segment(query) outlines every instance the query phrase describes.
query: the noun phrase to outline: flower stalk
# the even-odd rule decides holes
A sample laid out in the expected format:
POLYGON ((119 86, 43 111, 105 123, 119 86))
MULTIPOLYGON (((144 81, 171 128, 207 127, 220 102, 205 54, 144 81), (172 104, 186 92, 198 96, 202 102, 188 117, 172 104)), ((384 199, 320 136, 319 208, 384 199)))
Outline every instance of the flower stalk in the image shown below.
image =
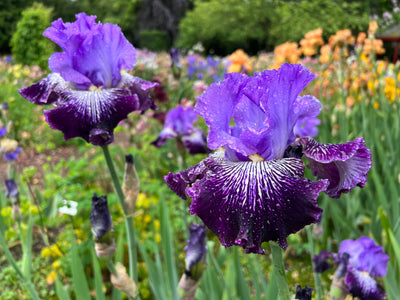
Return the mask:
POLYGON ((129 270, 130 278, 136 281, 137 279, 137 257, 136 248, 135 235, 133 221, 133 217, 127 215, 127 211, 124 203, 125 201, 125 197, 119 180, 116 171, 113 161, 111 157, 109 149, 107 145, 101 147, 108 167, 113 184, 115 190, 117 194, 119 202, 122 208, 124 214, 127 233, 128 250, 129 262, 129 270))
POLYGON ((291 300, 290 296, 288 284, 285 271, 281 247, 276 244, 277 243, 270 241, 272 242, 269 242, 271 250, 273 264, 275 275, 276 281, 278 288, 278 292, 280 300, 291 300))
MULTIPOLYGON (((313 271, 315 284, 316 298, 318 300, 322 300, 322 291, 321 278, 320 274, 319 274, 314 271, 313 271)), ((308 241, 309 243, 310 249, 310 254, 311 258, 313 258, 315 255, 313 239, 312 230, 311 226, 307 226, 306 228, 308 241)), ((315 270, 316 266, 315 262, 312 260, 312 264, 313 270, 315 270)))

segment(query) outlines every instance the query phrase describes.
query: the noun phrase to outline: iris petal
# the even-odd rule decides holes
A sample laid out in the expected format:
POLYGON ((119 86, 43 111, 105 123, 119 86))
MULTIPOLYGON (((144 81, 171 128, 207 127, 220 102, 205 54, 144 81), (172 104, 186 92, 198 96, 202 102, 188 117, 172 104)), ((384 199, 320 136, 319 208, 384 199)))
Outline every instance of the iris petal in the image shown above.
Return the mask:
POLYGON ((347 288, 354 297, 359 297, 360 299, 371 300, 381 300, 385 299, 385 293, 379 286, 375 279, 370 276, 367 272, 357 271, 353 266, 349 265, 348 270, 346 274, 344 280, 345 285, 346 283, 347 288))
POLYGON ((214 232, 225 246, 240 245, 248 252, 259 253, 264 253, 260 243, 267 241, 277 241, 281 247, 286 247, 286 237, 307 225, 318 221, 322 210, 318 207, 316 199, 319 193, 327 187, 327 181, 323 180, 315 182, 303 178, 304 164, 300 159, 291 158, 259 162, 230 162, 225 160, 223 151, 219 151, 203 161, 204 166, 198 166, 197 176, 199 180, 195 182, 195 177, 189 178, 188 174, 193 174, 194 169, 175 175, 170 174, 167 183, 174 179, 175 184, 180 185, 180 190, 189 183, 193 185, 185 190, 192 201, 190 212, 200 217, 208 228, 214 232))
POLYGON ((75 137, 83 137, 86 141, 96 145, 105 145, 113 142, 113 131, 120 121, 126 118, 129 113, 136 110, 144 110, 154 105, 148 95, 149 90, 157 84, 147 82, 143 80, 125 73, 116 88, 90 91, 84 91, 76 90, 71 83, 67 82, 57 73, 52 73, 36 84, 20 90, 21 95, 30 101, 36 104, 46 104, 55 103, 56 107, 52 109, 45 111, 46 120, 52 128, 63 132, 65 140, 75 137))
POLYGON ((303 145, 303 156, 309 160, 309 167, 319 179, 329 179, 329 186, 325 192, 332 198, 339 198, 342 193, 347 193, 356 186, 363 187, 367 180, 367 172, 370 170, 372 163, 370 151, 365 146, 364 138, 359 138, 351 142, 343 144, 321 144, 308 137, 298 139, 299 144, 303 145))

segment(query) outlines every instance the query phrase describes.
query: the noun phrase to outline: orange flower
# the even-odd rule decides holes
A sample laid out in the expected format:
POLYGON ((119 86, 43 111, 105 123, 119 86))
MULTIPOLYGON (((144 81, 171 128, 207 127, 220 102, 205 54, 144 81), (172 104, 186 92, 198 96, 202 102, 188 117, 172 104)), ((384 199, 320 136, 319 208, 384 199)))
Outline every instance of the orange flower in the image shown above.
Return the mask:
POLYGON ((248 62, 249 61, 249 57, 242 49, 238 49, 233 53, 226 58, 232 62, 227 71, 228 73, 235 72, 245 71, 246 72, 251 71, 252 68, 248 62))
POLYGON ((370 35, 374 35, 378 28, 378 25, 376 21, 370 21, 369 24, 368 34, 370 35))
POLYGON ((321 47, 320 52, 321 54, 319 60, 322 63, 327 63, 330 61, 331 47, 329 45, 325 45, 321 47))
POLYGON ((343 46, 354 43, 355 39, 353 35, 352 37, 351 31, 348 29, 343 29, 345 30, 340 30, 336 32, 336 34, 330 37, 329 40, 329 44, 332 48, 335 46, 343 47, 343 46))
POLYGON ((286 62, 293 63, 297 63, 299 58, 299 54, 298 45, 297 43, 293 43, 287 42, 285 43, 280 45, 274 48, 274 58, 275 62, 278 66, 279 67, 282 63, 286 62))
POLYGON ((362 32, 361 31, 358 35, 357 40, 357 45, 362 46, 363 43, 366 38, 366 33, 362 32))
POLYGON ((324 44, 324 42, 322 38, 322 30, 323 29, 320 28, 313 30, 305 34, 304 38, 300 42, 301 47, 300 50, 303 55, 307 56, 311 56, 316 54, 316 47, 324 44))

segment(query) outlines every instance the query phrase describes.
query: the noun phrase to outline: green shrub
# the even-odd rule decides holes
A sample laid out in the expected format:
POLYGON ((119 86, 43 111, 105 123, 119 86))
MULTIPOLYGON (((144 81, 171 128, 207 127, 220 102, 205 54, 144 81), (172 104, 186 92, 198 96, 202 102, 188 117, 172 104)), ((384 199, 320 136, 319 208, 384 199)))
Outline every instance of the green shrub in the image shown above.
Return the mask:
POLYGON ((230 53, 239 48, 243 48, 246 52, 253 53, 265 48, 272 4, 261 0, 250 0, 246 1, 238 0, 213 0, 205 2, 195 1, 196 7, 191 11, 187 13, 185 18, 181 22, 179 26, 179 36, 175 46, 188 49, 199 42, 201 42, 207 52, 213 52, 220 55, 224 55, 230 53))
POLYGON ((139 42, 140 48, 145 48, 152 51, 157 51, 168 50, 170 47, 170 39, 167 33, 163 31, 157 30, 144 30, 140 32, 139 37, 139 42))
POLYGON ((22 12, 22 19, 18 22, 16 31, 13 35, 10 43, 12 51, 13 57, 17 63, 20 63, 26 65, 38 65, 43 69, 47 68, 47 62, 49 57, 53 52, 53 46, 52 42, 42 35, 44 30, 51 25, 51 15, 52 9, 36 3, 22 12))
POLYGON ((349 3, 342 1, 318 0, 313 1, 287 2, 279 1, 275 7, 272 22, 273 26, 269 28, 270 45, 278 45, 288 41, 295 42, 300 41, 307 32, 318 28, 322 28, 325 41, 339 30, 350 29, 354 35, 368 28, 369 17, 362 3, 349 3))

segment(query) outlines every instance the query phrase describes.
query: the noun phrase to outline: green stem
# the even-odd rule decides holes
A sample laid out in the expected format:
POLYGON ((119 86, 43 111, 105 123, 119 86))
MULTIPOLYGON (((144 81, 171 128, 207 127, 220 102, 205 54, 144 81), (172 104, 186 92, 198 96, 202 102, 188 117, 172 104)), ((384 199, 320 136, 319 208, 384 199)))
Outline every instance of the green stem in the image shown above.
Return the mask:
POLYGON ((137 270, 136 265, 137 267, 137 257, 136 248, 134 227, 133 220, 133 216, 126 216, 126 209, 124 203, 125 196, 124 196, 120 182, 117 175, 116 170, 107 145, 102 146, 103 153, 107 164, 114 187, 118 197, 119 202, 122 208, 124 214, 127 233, 128 250, 129 260, 129 264, 130 278, 137 282, 137 276, 138 278, 137 270))
POLYGON ((282 253, 282 249, 274 242, 269 242, 271 250, 273 264, 276 281, 278 287, 278 291, 280 300, 290 300, 290 294, 286 276, 283 259, 282 253))
MULTIPOLYGON (((310 254, 312 263, 313 270, 316 270, 315 269, 315 264, 313 260, 312 259, 313 258, 315 254, 314 250, 314 246, 313 239, 312 230, 311 226, 307 226, 306 228, 308 241, 310 246, 310 254)), ((319 274, 314 271, 313 271, 315 284, 316 298, 318 300, 322 300, 322 291, 321 278, 320 274, 319 274)))

